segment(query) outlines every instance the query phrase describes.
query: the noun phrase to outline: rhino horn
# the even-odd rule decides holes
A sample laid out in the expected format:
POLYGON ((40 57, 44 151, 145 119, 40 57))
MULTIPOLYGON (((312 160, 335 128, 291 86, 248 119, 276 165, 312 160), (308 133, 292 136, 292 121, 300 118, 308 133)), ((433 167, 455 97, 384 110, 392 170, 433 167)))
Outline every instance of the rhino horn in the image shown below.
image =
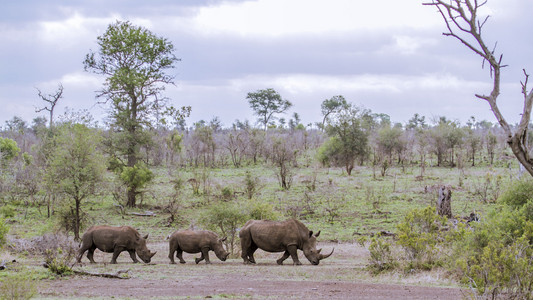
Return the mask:
POLYGON ((318 237, 320 235, 321 231, 320 230, 313 236, 318 237))
POLYGON ((225 237, 219 240, 222 242, 223 242, 227 240, 227 237, 225 237))
MULTIPOLYGON (((334 251, 334 247, 331 252, 332 253, 326 254, 328 255, 319 254, 319 260, 325 259, 332 255, 334 251)), ((321 250, 320 248, 319 252, 321 250)))
POLYGON ((145 240, 148 239, 149 235, 150 234, 147 234, 143 237, 145 240))
POLYGON ((322 248, 321 248, 317 250, 317 254, 318 252, 320 254, 322 250, 322 248))
POLYGON ((157 251, 153 252, 150 256, 151 259, 154 255, 155 257, 155 254, 158 252, 157 251))

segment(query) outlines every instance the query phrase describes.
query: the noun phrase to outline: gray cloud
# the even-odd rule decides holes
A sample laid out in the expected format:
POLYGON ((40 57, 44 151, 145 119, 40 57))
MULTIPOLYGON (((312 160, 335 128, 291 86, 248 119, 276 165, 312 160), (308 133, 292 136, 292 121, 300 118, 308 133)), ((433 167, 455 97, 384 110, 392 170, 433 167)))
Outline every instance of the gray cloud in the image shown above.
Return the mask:
MULTIPOLYGON (((94 91, 98 89, 102 79, 83 72, 82 62, 86 53, 96 47, 96 37, 104 32, 107 25, 118 17, 135 21, 172 41, 177 49, 176 55, 182 59, 175 70, 176 86, 167 88, 167 94, 175 105, 191 105, 194 111, 188 123, 219 116, 227 126, 236 119, 255 119, 245 99, 247 93, 259 89, 273 87, 295 104, 293 110, 299 113, 305 124, 320 120, 320 102, 334 95, 342 94, 349 100, 378 112, 388 113, 394 121, 405 121, 415 113, 428 116, 441 115, 465 121, 471 114, 480 119, 494 120, 487 104, 474 97, 474 93, 488 93, 490 89, 490 71, 481 69, 482 61, 457 41, 440 35, 445 26, 396 27, 346 31, 342 28, 338 31, 279 35, 239 34, 228 32, 203 32, 190 24, 201 7, 219 5, 221 1, 170 1, 108 1, 87 2, 41 1, 19 2, 4 1, 0 6, 0 34, 6 43, 0 49, 1 102, 0 124, 16 115, 29 120, 36 116, 33 107, 40 105, 34 86, 46 92, 53 92, 59 82, 63 82, 66 94, 59 108, 88 109, 97 116, 102 114, 102 109, 95 105, 94 91)), ((498 41, 497 49, 505 53, 504 62, 509 64, 503 75, 502 109, 514 121, 519 116, 521 101, 519 81, 523 78, 522 68, 533 69, 529 57, 533 46, 529 41, 527 31, 533 23, 527 15, 533 4, 512 0, 507 8, 501 8, 486 25, 487 40, 498 41)))

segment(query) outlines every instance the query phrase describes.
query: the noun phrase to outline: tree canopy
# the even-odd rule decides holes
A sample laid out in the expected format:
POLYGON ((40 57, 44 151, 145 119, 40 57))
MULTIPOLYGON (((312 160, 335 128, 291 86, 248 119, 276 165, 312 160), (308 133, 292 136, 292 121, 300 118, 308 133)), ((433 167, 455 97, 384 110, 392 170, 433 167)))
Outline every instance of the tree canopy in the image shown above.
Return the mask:
POLYGON ((289 109, 293 105, 290 101, 283 99, 280 94, 271 88, 267 88, 269 89, 260 90, 253 92, 248 93, 247 98, 250 105, 253 110, 255 115, 259 116, 259 122, 263 125, 265 130, 266 130, 268 123, 275 118, 275 114, 283 113, 289 109))
MULTIPOLYGON (((167 104, 167 99, 162 94, 166 85, 173 83, 173 76, 168 73, 179 59, 174 54, 174 45, 165 38, 157 36, 143 27, 135 26, 129 22, 118 21, 109 25, 105 33, 97 38, 98 52, 89 51, 84 62, 85 70, 105 76, 105 82, 103 88, 98 92, 97 97, 102 99, 111 106, 110 115, 111 127, 115 132, 116 141, 109 143, 111 154, 118 163, 116 170, 120 178, 125 179, 132 177, 120 173, 124 171, 124 167, 141 170, 143 166, 137 164, 140 159, 140 146, 150 142, 150 137, 144 131, 152 125, 165 112, 173 114, 172 120, 179 119, 189 113, 190 107, 183 107, 180 111, 167 104)), ((128 206, 135 207, 136 201, 137 187, 144 185, 142 183, 125 181, 128 188, 128 206)))

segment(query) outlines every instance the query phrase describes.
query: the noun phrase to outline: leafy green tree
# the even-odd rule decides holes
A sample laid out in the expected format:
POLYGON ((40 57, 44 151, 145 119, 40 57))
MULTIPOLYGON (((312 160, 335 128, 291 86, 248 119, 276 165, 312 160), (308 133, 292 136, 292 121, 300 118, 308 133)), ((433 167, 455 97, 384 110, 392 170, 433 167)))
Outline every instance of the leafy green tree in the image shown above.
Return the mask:
POLYGON ((1 163, 3 167, 9 161, 19 155, 20 149, 17 144, 14 140, 8 138, 4 138, 0 137, 0 163, 1 163))
POLYGON ((264 130, 266 130, 268 125, 271 120, 275 119, 275 114, 283 113, 289 109, 292 105, 290 101, 283 99, 278 92, 271 88, 260 90, 254 92, 250 92, 247 96, 248 102, 253 110, 255 115, 259 116, 259 122, 264 125, 264 130))
POLYGON ((242 206, 236 203, 228 202, 220 202, 210 206, 204 213, 200 221, 209 229, 219 233, 223 237, 227 237, 229 238, 225 241, 228 251, 233 254, 235 250, 236 239, 238 232, 238 228, 242 226, 249 218, 249 214, 243 210, 242 206))
POLYGON ((46 183, 51 186, 59 194, 65 195, 70 201, 66 205, 66 215, 73 220, 65 220, 69 226, 66 226, 74 232, 75 239, 79 239, 79 234, 82 224, 82 203, 85 199, 94 195, 96 189, 99 182, 101 182, 104 170, 103 159, 98 148, 100 141, 100 136, 96 130, 87 127, 81 124, 75 124, 65 123, 59 129, 59 133, 55 138, 56 150, 51 156, 49 165, 46 171, 45 178, 46 183))
POLYGON ((325 143, 321 147, 319 151, 319 160, 324 164, 331 164, 344 167, 350 176, 354 167, 356 158, 365 157, 368 153, 368 139, 369 131, 363 126, 368 125, 369 112, 350 105, 338 113, 336 119, 331 122, 327 127, 327 133, 331 138, 325 143))
POLYGON ((341 95, 337 95, 323 101, 321 105, 321 112, 323 116, 322 127, 324 129, 327 121, 330 116, 335 113, 338 112, 344 108, 346 108, 349 106, 345 98, 341 95))
MULTIPOLYGON (((105 82, 103 88, 97 94, 97 98, 103 98, 105 103, 110 103, 110 111, 111 129, 116 132, 116 141, 108 144, 112 150, 111 154, 118 163, 117 173, 121 173, 124 167, 141 169, 137 165, 141 158, 140 150, 141 146, 149 144, 152 137, 144 132, 154 123, 154 118, 161 121, 160 114, 167 113, 174 115, 170 118, 175 121, 189 114, 190 108, 184 107, 180 110, 169 107, 162 94, 166 85, 173 83, 173 76, 166 74, 178 60, 173 53, 174 47, 172 43, 166 39, 158 36, 144 28, 133 25, 129 22, 118 21, 109 25, 105 33, 97 38, 99 49, 98 53, 91 52, 87 54, 84 63, 85 70, 105 76, 105 82)), ((128 188, 128 196, 127 205, 135 208, 138 183, 125 181, 128 188)), ((119 176, 123 179, 131 176, 119 176)))
POLYGON ((407 125, 406 126, 407 129, 415 129, 420 128, 420 129, 428 127, 425 121, 425 116, 421 116, 417 113, 416 112, 410 120, 409 120, 407 125))

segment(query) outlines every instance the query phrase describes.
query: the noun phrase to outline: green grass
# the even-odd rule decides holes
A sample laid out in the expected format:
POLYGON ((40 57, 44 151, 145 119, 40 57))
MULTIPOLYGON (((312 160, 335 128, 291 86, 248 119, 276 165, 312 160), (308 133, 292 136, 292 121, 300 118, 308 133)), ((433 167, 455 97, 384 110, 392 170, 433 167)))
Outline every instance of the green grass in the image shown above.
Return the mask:
MULTIPOLYGON (((193 170, 189 169, 173 170, 173 176, 169 176, 167 168, 154 169, 156 177, 142 199, 142 207, 126 209, 126 214, 122 215, 111 196, 105 195, 96 197, 85 202, 83 207, 90 217, 87 225, 100 224, 129 225, 139 229, 143 233, 149 233, 153 239, 163 239, 177 228, 202 227, 199 223, 200 215, 206 207, 220 200, 223 187, 228 187, 238 193, 229 201, 236 201, 244 206, 248 200, 241 194, 244 190, 244 178, 247 171, 260 178, 260 188, 253 200, 270 203, 282 218, 296 217, 304 221, 310 229, 315 231, 322 230, 321 240, 353 241, 358 234, 369 234, 381 231, 395 231, 395 227, 408 210, 435 204, 437 197, 436 188, 440 185, 450 186, 452 190, 452 213, 458 217, 468 216, 473 211, 482 213, 493 204, 484 201, 477 191, 483 188, 488 176, 493 182, 487 185, 495 190, 496 186, 502 191, 510 181, 512 174, 508 168, 497 168, 481 167, 467 168, 462 172, 455 168, 427 168, 423 181, 415 179, 419 173, 418 167, 406 167, 405 172, 400 168, 391 168, 385 177, 378 176, 374 178, 372 168, 358 166, 350 177, 340 168, 322 168, 314 167, 294 169, 293 183, 289 190, 281 190, 275 175, 275 169, 260 165, 240 168, 229 167, 221 169, 193 170), (181 209, 182 223, 169 228, 164 226, 168 214, 163 210, 173 192, 171 180, 179 176, 185 182, 181 191, 181 209), (185 181, 207 171, 207 187, 200 186, 200 195, 193 195, 191 186, 185 181), (130 212, 143 212, 147 210, 153 211, 158 215, 154 217, 142 217, 129 215, 130 212), (310 190, 307 180, 311 180, 316 175, 315 190, 310 190), (497 184, 495 178, 500 180, 497 184)), ((11 229, 10 234, 20 238, 32 238, 57 229, 53 218, 46 218, 46 208, 42 207, 40 214, 36 207, 17 206, 13 217, 9 218, 11 229)))

